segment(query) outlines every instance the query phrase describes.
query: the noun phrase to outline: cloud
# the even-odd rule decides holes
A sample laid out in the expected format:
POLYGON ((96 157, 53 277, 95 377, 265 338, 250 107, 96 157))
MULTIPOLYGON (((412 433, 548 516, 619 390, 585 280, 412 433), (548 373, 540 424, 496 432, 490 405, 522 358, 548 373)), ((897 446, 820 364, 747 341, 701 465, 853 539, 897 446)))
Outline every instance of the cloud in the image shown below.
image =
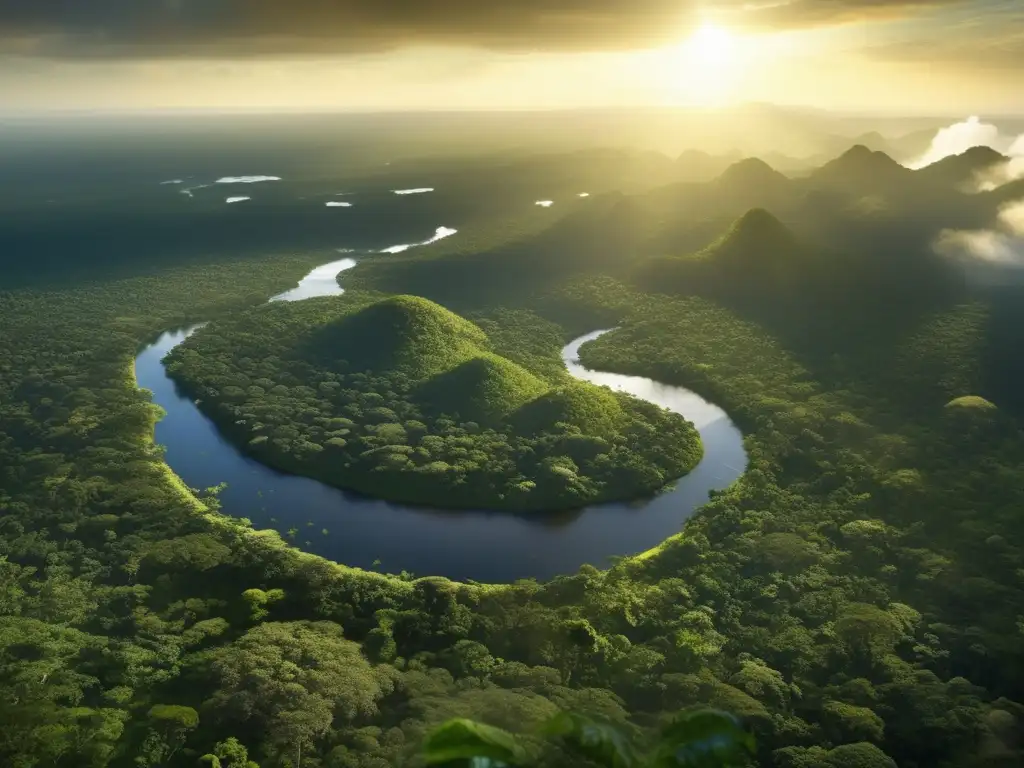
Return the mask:
POLYGON ((1019 236, 1024 236, 1024 199, 1007 205, 1003 207, 1000 213, 999 220, 1002 226, 1007 230, 1019 236))
POLYGON ((831 25, 841 23, 871 20, 886 20, 902 18, 920 10, 942 9, 962 4, 963 0, 778 0, 757 4, 745 1, 742 6, 749 11, 754 20, 766 25, 785 28, 831 25))
POLYGON ((1015 138, 1003 134, 996 125, 983 122, 975 115, 964 121, 939 129, 928 150, 917 160, 907 165, 915 169, 925 167, 950 156, 959 155, 975 146, 987 146, 1009 157, 1007 162, 999 164, 980 172, 976 180, 978 190, 987 191, 1020 178, 1024 178, 1024 134, 1015 138))
POLYGON ((980 191, 989 191, 1016 180, 1024 178, 1024 150, 1017 154, 1012 153, 1010 159, 1006 162, 987 170, 978 177, 978 184, 980 191))
POLYGON ((412 44, 469 45, 510 50, 585 50, 645 48, 678 39, 709 13, 741 26, 780 29, 836 24, 856 20, 905 16, 921 9, 949 6, 957 0, 777 0, 758 4, 743 0, 579 0, 0 0, 0 53, 60 58, 246 57, 277 54, 296 55, 381 51, 412 44))
POLYGON ((977 179, 979 188, 983 191, 993 190, 1003 185, 1019 179, 1024 178, 1024 133, 1011 142, 1005 153, 1009 160, 983 172, 977 179))
POLYGON ((1004 166, 1003 170, 1007 181, 1024 178, 1024 134, 1021 134, 1013 143, 1007 151, 1007 153, 1011 158, 1008 163, 1004 166))
POLYGON ((966 263, 975 263, 980 262, 993 266, 1019 268, 1024 267, 1024 199, 1007 204, 1001 208, 995 225, 992 229, 965 231, 945 230, 941 232, 935 244, 935 251, 942 255, 966 263))
POLYGON ((1000 151, 1004 143, 997 126, 983 122, 976 116, 971 116, 966 120, 938 130, 929 148, 921 158, 909 164, 909 167, 916 169, 930 165, 947 157, 961 154, 972 147, 984 145, 1000 151))

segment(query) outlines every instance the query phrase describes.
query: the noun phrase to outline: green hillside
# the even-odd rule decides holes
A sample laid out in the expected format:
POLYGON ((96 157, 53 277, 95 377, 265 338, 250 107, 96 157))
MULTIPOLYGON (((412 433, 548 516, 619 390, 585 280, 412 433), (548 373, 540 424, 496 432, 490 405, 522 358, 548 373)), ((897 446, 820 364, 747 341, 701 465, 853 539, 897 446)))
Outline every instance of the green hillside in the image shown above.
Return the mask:
POLYGON ((572 508, 593 502, 648 496, 694 467, 702 454, 699 438, 693 426, 681 417, 573 379, 560 368, 552 379, 550 361, 559 359, 559 342, 547 335, 543 321, 517 315, 519 323, 503 333, 503 344, 534 371, 501 355, 480 327, 424 298, 397 296, 378 300, 348 294, 343 297, 263 307, 204 328, 170 354, 166 368, 227 434, 254 456, 278 468, 379 497, 446 508, 465 507, 534 511, 572 508), (524 355, 532 340, 547 339, 544 349, 524 355))
POLYGON ((772 214, 760 207, 750 210, 734 223, 727 234, 701 254, 705 259, 712 260, 738 268, 746 268, 777 264, 786 264, 788 260, 806 250, 793 233, 772 214))
POLYGON ((358 311, 310 330, 306 350, 309 355, 327 361, 345 361, 349 369, 397 372, 416 380, 447 370, 477 355, 487 343, 485 334, 470 322, 427 300, 413 296, 395 296, 372 304, 358 311))
POLYGON ((754 208, 735 221, 724 235, 707 247, 693 254, 682 256, 655 257, 637 265, 633 276, 637 283, 657 292, 670 293, 711 293, 722 296, 737 297, 759 296, 772 302, 790 300, 796 292, 809 289, 820 275, 823 258, 766 209, 754 208))
POLYGON ((550 386, 516 364, 498 355, 482 353, 430 378, 415 389, 414 397, 424 410, 439 413, 457 413, 463 418, 485 424, 499 423, 516 410, 548 391, 550 386))
POLYGON ((539 431, 549 424, 560 423, 585 426, 584 434, 592 436, 614 435, 627 418, 620 401, 613 393, 595 388, 584 383, 571 381, 523 405, 513 416, 513 423, 520 429, 527 432, 539 431))

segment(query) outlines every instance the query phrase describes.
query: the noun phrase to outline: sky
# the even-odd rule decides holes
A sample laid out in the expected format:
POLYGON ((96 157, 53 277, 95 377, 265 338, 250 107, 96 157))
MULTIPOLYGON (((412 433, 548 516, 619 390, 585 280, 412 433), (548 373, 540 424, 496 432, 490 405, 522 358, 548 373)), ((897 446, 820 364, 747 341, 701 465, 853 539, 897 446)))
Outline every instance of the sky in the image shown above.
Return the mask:
POLYGON ((277 110, 518 109, 635 106, 718 106, 754 101, 856 111, 913 114, 1024 114, 1024 88, 1019 87, 1024 51, 1024 0, 0 0, 0 110, 55 110, 248 109, 277 110))

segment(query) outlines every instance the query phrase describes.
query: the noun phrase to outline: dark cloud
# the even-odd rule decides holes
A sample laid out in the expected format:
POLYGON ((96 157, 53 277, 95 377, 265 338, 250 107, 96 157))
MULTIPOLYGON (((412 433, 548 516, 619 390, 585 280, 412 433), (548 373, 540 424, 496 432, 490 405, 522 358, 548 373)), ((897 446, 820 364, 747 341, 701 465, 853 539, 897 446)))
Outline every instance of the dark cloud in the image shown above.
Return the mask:
POLYGON ((745 26, 787 28, 845 22, 856 19, 907 13, 915 8, 945 6, 962 0, 775 0, 569 0, 0 0, 0 52, 51 57, 128 57, 207 56, 224 57, 377 51, 415 43, 474 45, 507 50, 545 50, 616 49, 649 46, 677 39, 703 13, 724 13, 745 26))
MULTIPOLYGON (((939 9, 963 5, 970 0, 782 0, 776 2, 770 0, 760 3, 754 1, 746 4, 752 23, 783 28, 794 28, 906 17, 916 11, 939 9)), ((975 5, 984 6, 992 0, 976 0, 975 5)))

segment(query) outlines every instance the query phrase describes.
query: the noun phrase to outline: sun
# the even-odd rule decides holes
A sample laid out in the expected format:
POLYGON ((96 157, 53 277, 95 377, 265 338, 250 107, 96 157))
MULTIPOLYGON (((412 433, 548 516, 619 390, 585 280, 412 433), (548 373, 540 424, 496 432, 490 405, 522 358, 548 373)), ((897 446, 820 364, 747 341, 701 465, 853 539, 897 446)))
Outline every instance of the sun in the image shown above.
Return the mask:
POLYGON ((707 66, 726 65, 732 62, 735 55, 736 44, 735 37, 727 30, 714 24, 704 24, 693 33, 688 40, 683 43, 684 52, 693 64, 707 66))
POLYGON ((668 49, 662 49, 663 53, 659 61, 654 62, 673 102, 701 106, 715 106, 731 101, 740 72, 743 68, 744 50, 735 34, 723 27, 710 23, 705 23, 696 29, 682 42, 668 49))

